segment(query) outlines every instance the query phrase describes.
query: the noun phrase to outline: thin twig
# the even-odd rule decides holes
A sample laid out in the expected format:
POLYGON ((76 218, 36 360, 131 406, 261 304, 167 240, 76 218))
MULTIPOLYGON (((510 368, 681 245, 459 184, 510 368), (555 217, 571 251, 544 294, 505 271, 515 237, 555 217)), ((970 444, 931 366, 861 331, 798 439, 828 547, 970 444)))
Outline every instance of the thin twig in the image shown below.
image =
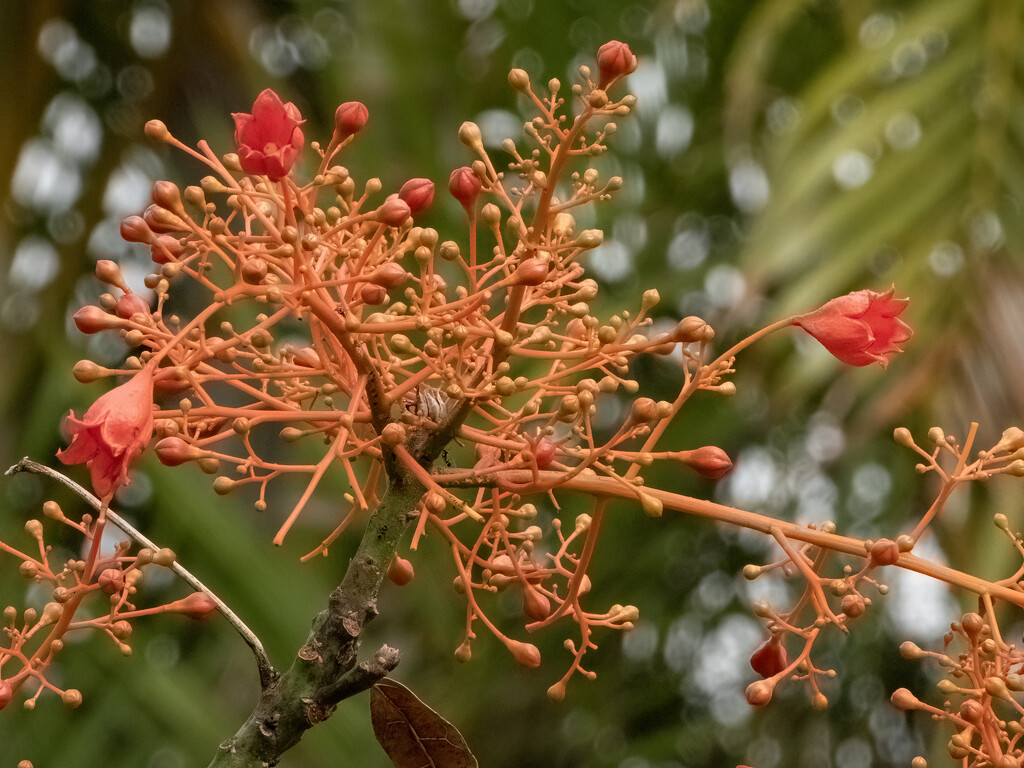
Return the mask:
MULTIPOLYGON (((172 570, 194 589, 205 594, 213 600, 220 611, 250 647, 255 657, 262 688, 266 688, 277 678, 277 674, 258 636, 207 586, 176 560, 170 566, 172 570)), ((58 471, 25 457, 5 472, 6 477, 24 471, 42 475, 62 484, 98 511, 102 505, 100 500, 84 488, 58 471)), ((149 539, 123 518, 108 507, 106 513, 108 520, 141 545, 155 551, 161 548, 149 539)))

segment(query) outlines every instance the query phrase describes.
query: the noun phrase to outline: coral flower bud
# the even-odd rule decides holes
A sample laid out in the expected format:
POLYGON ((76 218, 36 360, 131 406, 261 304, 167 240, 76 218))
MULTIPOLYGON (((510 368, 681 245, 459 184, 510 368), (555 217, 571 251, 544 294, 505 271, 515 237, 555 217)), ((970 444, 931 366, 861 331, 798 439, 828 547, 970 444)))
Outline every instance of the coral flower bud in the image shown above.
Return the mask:
POLYGON ((171 135, 165 124, 159 120, 154 119, 148 121, 144 127, 145 135, 153 140, 164 141, 171 139, 171 135))
POLYGON ((547 597, 528 584, 523 587, 523 610, 526 617, 533 621, 542 621, 550 616, 550 603, 547 597))
POLYGON ((160 462, 166 466, 178 466, 197 458, 203 453, 181 438, 171 436, 162 439, 155 445, 154 450, 160 462))
POLYGON ((304 121, 293 103, 284 103, 272 89, 265 89, 255 100, 251 113, 232 113, 236 124, 235 141, 238 150, 238 159, 242 169, 247 174, 268 176, 273 182, 289 174, 304 144, 304 137, 300 126, 304 121))
POLYGON ((773 695, 775 684, 770 680, 766 679, 756 681, 750 684, 745 691, 745 696, 748 702, 752 706, 766 706, 771 700, 773 695))
POLYGON ((419 213, 428 208, 433 201, 435 186, 433 182, 424 178, 415 178, 406 182, 401 188, 398 194, 399 199, 405 202, 408 206, 412 215, 419 213))
POLYGON ((208 618, 218 611, 218 607, 215 601, 208 595, 202 592, 195 592, 190 595, 167 606, 168 610, 181 613, 193 619, 200 620, 208 618))
POLYGON ((539 649, 534 645, 511 639, 505 637, 505 643, 506 647, 518 663, 529 668, 535 668, 539 666, 541 662, 541 655, 539 649))
POLYGON ((548 264, 543 260, 536 258, 528 258, 521 262, 512 277, 513 284, 519 285, 536 286, 542 284, 547 278, 549 270, 548 264))
POLYGON ((86 305, 74 313, 73 319, 76 326, 82 333, 91 334, 110 329, 123 326, 123 321, 119 318, 106 312, 98 306, 86 305))
POLYGON ((412 212, 409 204, 396 196, 384 202, 376 211, 377 220, 390 227, 400 227, 408 220, 412 212))
POLYGON ((124 219, 120 226, 120 233, 122 238, 129 242, 150 243, 155 236, 144 219, 136 215, 132 215, 124 219))
POLYGON ((604 89, 613 81, 618 78, 629 74, 637 69, 637 58, 625 43, 613 40, 601 46, 597 54, 597 60, 600 76, 598 87, 604 89))
POLYGON ((410 561, 395 554, 388 567, 387 574, 388 579, 399 586, 403 586, 409 583, 414 577, 414 567, 410 561))
POLYGON ((869 551, 869 558, 873 566, 884 566, 891 565, 897 562, 900 555, 900 551, 898 545, 890 539, 883 538, 874 542, 869 551))
POLYGON ((161 264, 165 264, 175 262, 182 251, 181 243, 176 238, 167 234, 156 235, 151 242, 151 258, 154 263, 161 264))
POLYGON ((89 360, 81 360, 74 365, 72 372, 76 380, 82 383, 90 383, 109 374, 107 369, 97 365, 93 362, 89 360))
POLYGON ((164 180, 157 180, 152 187, 151 198, 153 203, 178 215, 184 215, 184 210, 181 198, 181 193, 177 185, 172 182, 164 180))
POLYGON ((515 68, 509 71, 508 80, 513 88, 518 91, 524 92, 530 87, 530 79, 528 74, 524 69, 515 68))
POLYGON ((360 299, 365 305, 374 306, 382 304, 387 297, 387 291, 385 287, 377 284, 364 284, 360 290, 360 299))
POLYGON ((546 437, 539 440, 533 452, 538 468, 542 470, 547 469, 551 464, 557 451, 557 444, 546 437))
POLYGON ((752 653, 750 660, 751 668, 763 678, 771 678, 783 671, 788 665, 788 658, 787 653, 778 636, 773 636, 752 653))
POLYGON ((371 282, 389 289, 403 285, 409 279, 409 274, 405 268, 394 262, 388 262, 375 270, 368 278, 371 282))
POLYGON ((469 213, 473 207, 482 187, 481 181, 471 168, 463 166, 453 171, 449 179, 449 191, 469 213))
POLYGON ((64 427, 71 437, 71 445, 58 453, 58 458, 65 464, 85 463, 89 470, 94 491, 101 499, 111 496, 118 486, 128 484, 128 468, 149 442, 153 431, 153 376, 150 368, 145 368, 134 375, 132 379, 99 397, 80 420, 72 412, 64 419, 64 427))
POLYGON ((335 133, 333 138, 337 141, 341 141, 361 131, 367 123, 369 114, 365 105, 357 101, 342 103, 337 109, 335 115, 335 133))
POLYGON ((115 307, 115 312, 117 316, 123 319, 129 319, 137 314, 150 315, 150 305, 146 300, 137 294, 131 293, 126 293, 118 298, 115 307))
POLYGON ((731 460, 726 452, 717 446, 705 446, 689 451, 681 451, 676 454, 678 459, 693 469, 702 476, 709 479, 716 480, 722 477, 730 471, 733 465, 731 460))
POLYGON ((98 279, 105 283, 115 286, 125 292, 130 291, 124 280, 119 267, 115 262, 105 259, 101 259, 96 263, 95 273, 98 279))
POLYGON ((892 355, 901 351, 899 345, 911 338, 913 332, 909 326, 897 317, 906 308, 909 299, 893 299, 893 287, 881 294, 870 290, 862 290, 832 300, 813 312, 793 318, 792 324, 801 327, 816 339, 840 361, 853 366, 864 366, 876 361, 885 368, 892 355))
POLYGON ((0 710, 6 707, 12 699, 14 694, 11 685, 5 680, 0 680, 0 710))

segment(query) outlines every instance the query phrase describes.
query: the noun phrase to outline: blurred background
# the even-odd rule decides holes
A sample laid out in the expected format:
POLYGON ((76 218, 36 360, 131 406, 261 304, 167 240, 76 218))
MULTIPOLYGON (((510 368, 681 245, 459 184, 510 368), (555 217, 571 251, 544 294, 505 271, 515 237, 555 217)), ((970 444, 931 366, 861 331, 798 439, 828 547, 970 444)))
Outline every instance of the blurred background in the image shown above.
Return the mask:
MULTIPOLYGON (((717 486, 671 473, 649 482, 803 522, 832 520, 853 536, 895 535, 927 509, 934 489, 890 436, 898 424, 922 437, 932 424, 962 436, 971 420, 980 422, 979 447, 992 445, 1006 426, 1024 426, 1024 227, 1023 6, 1015 0, 563 0, 394 0, 388 3, 299 0, 41 0, 0 4, 0 76, 6 84, 0 119, 0 407, 0 465, 26 455, 56 467, 60 418, 69 408, 84 409, 108 384, 78 385, 69 371, 81 357, 114 364, 127 353, 120 340, 82 336, 68 320, 103 290, 92 274, 96 259, 115 258, 140 291, 149 254, 119 240, 119 221, 145 208, 154 179, 194 184, 203 172, 195 162, 144 139, 143 124, 158 117, 187 145, 205 137, 219 153, 233 150, 231 112, 246 112, 259 90, 272 86, 307 118, 307 139, 328 139, 336 104, 357 99, 369 106, 370 123, 342 159, 358 180, 379 175, 386 191, 422 175, 440 184, 431 222, 446 238, 464 240, 459 207, 443 193, 448 173, 469 159, 455 134, 466 118, 480 123, 489 142, 520 135, 524 114, 505 77, 511 66, 565 83, 610 38, 628 42, 641 61, 628 83, 639 98, 637 113, 620 123, 602 172, 623 175, 627 186, 587 224, 607 230, 590 263, 603 286, 599 315, 636 305, 643 289, 658 286, 665 323, 692 313, 708 318, 725 344, 782 315, 811 309, 852 289, 897 287, 917 336, 887 369, 843 369, 812 340, 779 334, 740 358, 735 398, 700 397, 665 442, 678 448, 717 444, 734 456, 735 471, 717 486)), ((670 516, 654 521, 623 505, 597 550, 591 607, 635 603, 642 619, 628 636, 604 634, 588 660, 598 679, 573 681, 564 703, 549 703, 544 692, 570 662, 557 630, 536 638, 546 663, 524 672, 496 642, 481 636, 469 665, 454 663, 464 615, 443 549, 429 539, 414 558, 418 576, 407 588, 388 587, 364 648, 387 641, 405 654, 395 675, 460 728, 485 767, 661 768, 906 766, 916 753, 944 765, 946 734, 892 709, 887 696, 902 684, 940 705, 933 670, 901 660, 896 649, 905 638, 933 648, 970 600, 899 573, 850 634, 821 643, 819 663, 837 668, 828 711, 813 711, 800 685, 787 684, 767 709, 753 712, 743 698, 750 653, 764 635, 749 606, 762 596, 784 603, 793 585, 742 581, 741 566, 772 556, 766 541, 699 520, 670 516)), ((49 695, 31 713, 14 706, 0 715, 0 765, 179 768, 204 764, 250 713, 258 687, 249 651, 221 620, 202 624, 168 616, 137 623, 129 658, 99 636, 66 648, 54 682, 83 690, 84 705, 71 713, 49 695)), ((295 651, 346 563, 353 541, 310 565, 297 562, 324 535, 343 485, 327 485, 284 549, 270 547, 288 499, 259 516, 246 500, 216 496, 198 468, 167 469, 147 459, 117 508, 220 593, 257 632, 279 664, 295 651)), ((1020 489, 1007 479, 960 492, 922 549, 936 558, 992 578, 1012 573, 1020 562, 989 521, 1000 510, 1019 521, 1020 489)), ((291 766, 390 765, 373 739, 365 696, 344 702, 330 721, 312 730, 281 764, 291 766)), ((23 525, 49 497, 80 513, 75 501, 38 477, 20 476, 0 481, 0 535, 24 543, 23 525)), ((17 577, 16 560, 0 555, 0 603, 46 601, 17 577)), ((660 357, 639 371, 648 396, 671 397, 680 370, 660 357)), ((152 574, 149 599, 173 599, 183 588, 152 574)), ((1003 635, 1019 642, 1023 625, 1007 617, 1003 635)), ((512 628, 519 606, 498 604, 512 628)))

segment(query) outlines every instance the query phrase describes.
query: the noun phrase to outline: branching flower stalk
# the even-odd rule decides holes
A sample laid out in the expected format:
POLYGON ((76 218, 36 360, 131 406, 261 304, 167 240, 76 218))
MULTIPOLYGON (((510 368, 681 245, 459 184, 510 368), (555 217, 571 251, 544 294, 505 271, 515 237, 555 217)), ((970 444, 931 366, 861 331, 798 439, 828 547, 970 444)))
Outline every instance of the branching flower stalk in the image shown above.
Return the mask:
MULTIPOLYGON (((146 134, 184 151, 207 169, 198 186, 156 182, 150 208, 122 222, 123 237, 148 246, 157 269, 146 281, 156 305, 130 290, 115 263, 99 261, 96 275, 112 289, 73 316, 82 332, 117 331, 133 352, 116 370, 82 360, 73 370, 79 381, 123 378, 80 419, 66 420, 72 442, 60 458, 88 465, 101 516, 70 520, 50 501, 43 509, 50 521, 74 528, 90 545, 88 559, 51 563, 40 521, 29 521, 30 553, 5 542, 0 549, 21 561, 21 575, 55 590, 42 614, 7 608, 6 646, 0 647, 0 708, 28 681, 37 685, 26 706, 51 689, 75 706, 82 695, 55 687, 45 676, 69 631, 102 630, 124 650, 132 620, 161 610, 206 616, 218 607, 204 591, 161 607, 137 608, 132 601, 145 567, 173 564, 170 550, 102 548, 100 537, 106 504, 129 478, 128 467, 156 436, 154 453, 165 466, 193 463, 212 476, 216 494, 250 492, 257 510, 266 510, 269 483, 297 476, 305 485, 272 540, 283 547, 328 473, 340 474, 350 487, 320 545, 300 558, 326 556, 343 532, 363 528, 358 551, 293 660, 276 670, 255 641, 262 691, 251 717, 218 751, 212 766, 272 765, 340 701, 379 682, 400 660, 388 645, 360 663, 362 629, 374 616, 383 579, 406 584, 416 571, 402 551, 436 535, 451 552, 455 587, 466 601, 465 629, 455 657, 468 662, 481 627, 526 667, 541 665, 540 650, 489 617, 491 595, 502 590, 519 593, 527 633, 571 620, 579 633, 564 643, 571 660, 547 695, 561 700, 573 675, 594 676, 584 665, 601 629, 629 630, 640 615, 636 606, 589 607, 590 569, 612 501, 627 500, 651 517, 679 511, 758 531, 778 544, 779 560, 743 569, 748 580, 770 573, 804 582, 802 594, 789 609, 756 603, 770 636, 750 659, 760 678, 746 690, 750 704, 764 705, 785 680, 803 681, 815 706, 828 705, 823 688, 835 672, 816 666, 816 641, 833 626, 844 633, 886 588, 878 579, 887 565, 915 570, 979 595, 987 613, 966 615, 953 629, 970 650, 958 658, 914 649, 904 653, 932 657, 972 683, 962 708, 934 708, 897 691, 895 705, 947 719, 957 731, 950 752, 965 765, 1002 767, 1021 757, 1019 722, 990 714, 1000 700, 1022 710, 1008 691, 1023 691, 1021 653, 1002 639, 994 616, 997 602, 1024 609, 1023 570, 994 583, 916 557, 911 550, 958 485, 996 475, 1024 475, 1024 432, 1009 429, 994 448, 971 455, 975 426, 963 444, 935 429, 925 450, 902 428, 895 439, 920 454, 922 471, 942 478, 935 503, 910 533, 867 541, 839 535, 833 522, 803 526, 646 485, 645 472, 655 464, 679 465, 713 481, 728 472, 733 462, 717 445, 663 445, 666 430, 698 393, 731 395, 736 358, 751 344, 776 331, 799 326, 847 365, 887 364, 912 334, 900 317, 908 301, 888 292, 856 291, 803 315, 775 321, 720 353, 712 327, 700 317, 684 317, 666 334, 650 330, 660 294, 648 289, 637 306, 601 318, 592 307, 600 289, 585 273, 585 256, 603 241, 600 230, 578 230, 574 209, 606 200, 624 184, 588 165, 635 106, 620 84, 638 63, 627 45, 612 41, 598 50, 596 71, 584 65, 568 90, 555 78, 538 88, 523 70, 512 69, 508 80, 535 114, 524 126, 526 141, 504 140, 500 162, 487 151, 476 124, 463 123, 458 136, 472 157, 448 179, 448 191, 465 211, 466 232, 460 242, 416 223, 436 193, 432 181, 414 178, 389 195, 376 177, 359 183, 339 161, 370 118, 358 101, 338 106, 331 139, 306 148, 300 111, 269 89, 258 96, 251 112, 234 114, 236 151, 220 155, 201 140, 194 150, 153 120, 146 134), (632 365, 642 355, 681 356, 678 394, 662 402, 643 396, 632 365), (630 405, 614 427, 597 429, 598 414, 620 396, 630 405), (175 300, 182 282, 201 295, 201 309, 186 318, 175 300), (82 601, 103 593, 110 611, 76 619, 82 601), (587 510, 569 519, 559 501, 568 494, 589 500, 587 510)), ((1024 547, 1003 518, 997 521, 1024 559, 1024 547)))

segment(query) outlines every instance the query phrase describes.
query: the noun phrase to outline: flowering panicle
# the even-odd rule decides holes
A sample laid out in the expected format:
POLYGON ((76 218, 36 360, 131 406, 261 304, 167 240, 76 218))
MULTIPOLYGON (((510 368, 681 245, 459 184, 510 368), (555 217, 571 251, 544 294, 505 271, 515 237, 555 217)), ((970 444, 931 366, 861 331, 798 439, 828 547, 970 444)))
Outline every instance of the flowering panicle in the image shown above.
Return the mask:
MULTIPOLYGON (((822 686, 835 672, 816 666, 815 643, 830 626, 845 632, 885 590, 879 571, 919 564, 911 550, 957 484, 998 474, 1024 475, 1024 433, 1008 431, 993 449, 969 459, 973 431, 964 444, 938 434, 933 452, 920 449, 904 429, 896 438, 922 455, 922 470, 943 478, 940 497, 911 533, 865 541, 840 536, 830 521, 806 527, 647 485, 644 474, 655 463, 685 467, 699 483, 728 474, 733 461, 719 445, 663 445, 664 433, 697 393, 732 394, 736 356, 766 333, 796 325, 848 365, 886 364, 912 333, 900 316, 908 301, 867 289, 834 299, 813 312, 779 321, 720 352, 713 328, 700 317, 681 318, 665 333, 651 331, 661 295, 649 289, 637 305, 604 315, 594 308, 600 288, 586 273, 586 256, 604 241, 600 230, 579 228, 576 209, 610 198, 624 182, 588 166, 636 103, 615 90, 638 65, 630 47, 614 40, 597 51, 596 72, 584 65, 567 89, 555 78, 539 89, 524 70, 512 69, 508 80, 533 111, 521 140, 506 139, 499 162, 485 149, 478 125, 464 122, 458 135, 471 157, 448 177, 448 192, 465 210, 466 236, 447 239, 419 221, 435 197, 435 182, 415 177, 395 189, 376 178, 358 181, 338 159, 368 124, 368 110, 357 101, 339 105, 330 141, 306 145, 299 110, 268 89, 258 96, 250 113, 234 114, 236 154, 184 146, 157 120, 146 125, 150 137, 174 145, 203 163, 209 173, 195 186, 156 182, 149 208, 121 224, 124 238, 149 246, 155 269, 145 282, 156 294, 155 308, 128 290, 112 265, 102 262, 96 274, 122 291, 74 314, 82 332, 117 331, 137 352, 115 371, 82 360, 73 371, 81 382, 115 374, 132 377, 96 401, 82 419, 67 418, 72 444, 59 455, 64 462, 87 464, 97 495, 109 499, 154 434, 156 459, 170 467, 193 464, 212 476, 218 495, 247 490, 264 511, 270 482, 298 476, 305 486, 281 517, 274 543, 283 545, 329 472, 349 485, 321 544, 302 559, 328 554, 335 540, 356 523, 373 525, 397 497, 415 551, 424 536, 437 536, 451 552, 455 588, 466 601, 465 631, 454 656, 467 662, 481 625, 524 667, 542 663, 537 647, 502 631, 489 616, 492 594, 506 590, 518 596, 526 631, 571 619, 578 634, 565 642, 569 668, 547 691, 560 700, 572 675, 594 676, 584 663, 600 629, 630 629, 640 616, 634 605, 589 606, 589 572, 612 501, 625 499, 651 518, 673 511, 700 515, 766 533, 782 551, 776 562, 746 567, 747 579, 776 573, 802 580, 804 592, 791 610, 757 602, 769 636, 750 658, 758 679, 746 690, 749 702, 761 706, 787 679, 803 680, 816 707, 828 704, 822 686), (642 355, 675 356, 678 388, 669 400, 644 397, 633 364, 642 355), (171 311, 175 283, 184 279, 205 293, 200 310, 188 318, 171 311), (585 510, 561 508, 569 494, 587 499, 585 510), (841 572, 832 571, 835 553, 846 557, 841 572), (629 404, 600 412, 618 396, 629 404)), ((53 571, 45 560, 19 553, 27 575, 71 592, 50 614, 65 630, 89 625, 111 633, 127 615, 142 615, 126 601, 145 554, 101 556, 94 524, 75 524, 94 544, 90 560, 53 571), (59 618, 89 591, 112 595, 113 613, 81 624, 59 618)), ((970 581, 929 564, 933 572, 992 598, 1024 607, 1019 584, 970 581)), ((12 632, 7 656, 22 661, 25 680, 55 641, 32 656, 25 651, 37 617, 12 632)), ((388 579, 401 586, 415 577, 415 567, 393 544, 386 557, 388 579)), ((213 606, 200 596, 164 606, 190 616, 205 616, 213 606)), ((989 653, 1019 662, 998 645, 992 620, 989 653)))

